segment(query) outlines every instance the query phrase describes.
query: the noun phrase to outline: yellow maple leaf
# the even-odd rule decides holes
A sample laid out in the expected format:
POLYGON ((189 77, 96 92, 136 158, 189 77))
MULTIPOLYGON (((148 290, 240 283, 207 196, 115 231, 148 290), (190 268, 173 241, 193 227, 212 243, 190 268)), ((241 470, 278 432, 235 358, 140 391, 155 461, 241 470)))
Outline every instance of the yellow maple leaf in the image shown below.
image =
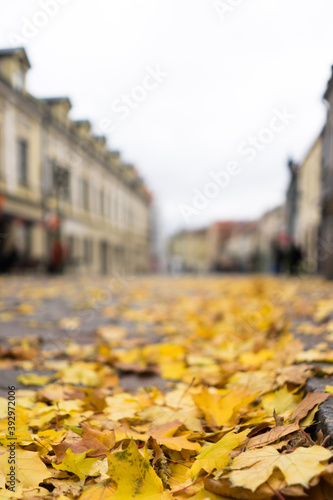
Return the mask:
POLYGON ((74 330, 80 327, 81 322, 80 318, 76 317, 71 317, 73 318, 63 318, 59 320, 59 327, 66 330, 74 330))
MULTIPOLYGON (((28 488, 24 488, 21 486, 16 486, 14 491, 6 489, 0 489, 0 500, 15 499, 20 499, 18 500, 24 499, 40 497, 41 498, 46 498, 50 492, 46 488, 40 487, 28 488)), ((60 497, 57 497, 57 500, 64 500, 60 497)))
POLYGON ((66 449, 66 454, 61 464, 56 464, 52 463, 53 467, 58 470, 66 471, 71 472, 77 475, 81 480, 85 478, 88 474, 92 466, 100 458, 86 458, 86 454, 87 454, 89 450, 79 454, 72 452, 70 448, 66 449))
POLYGON ((328 349, 326 349, 322 351, 318 349, 309 349, 309 350, 301 352, 296 356, 296 362, 306 362, 319 361, 323 362, 332 363, 333 361, 333 351, 328 349))
MULTIPOLYGON (((23 446, 27 446, 34 443, 34 439, 29 432, 21 432, 17 431, 16 430, 15 435, 16 446, 18 445, 23 446)), ((4 447, 4 448, 8 448, 13 440, 12 440, 10 435, 6 434, 2 434, 4 435, 0 435, 0 445, 4 447)))
POLYGON ((81 384, 86 386, 97 387, 101 385, 102 379, 96 371, 98 367, 97 363, 92 363, 78 362, 68 367, 58 374, 61 378, 62 382, 76 385, 77 384, 81 384))
MULTIPOLYGON (((36 487, 45 479, 51 476, 51 472, 41 460, 37 452, 35 452, 19 449, 15 449, 15 476, 18 484, 24 488, 36 487)), ((6 478, 10 471, 10 467, 13 465, 10 459, 10 448, 6 449, 2 449, 0 453, 0 469, 6 478)))
POLYGON ((68 431, 64 430, 57 431, 53 429, 49 429, 47 430, 38 432, 38 437, 36 440, 38 446, 42 446, 43 450, 44 448, 44 454, 46 450, 51 451, 52 449, 52 444, 55 445, 60 444, 64 439, 68 431))
POLYGON ((129 445, 125 450, 111 453, 108 458, 109 467, 108 472, 112 480, 116 482, 118 487, 114 498, 118 500, 127 500, 131 498, 135 498, 143 500, 166 500, 173 497, 168 493, 163 491, 163 485, 161 479, 159 478, 150 464, 148 454, 147 448, 145 447, 142 455, 134 441, 131 441, 129 445))
POLYGON ((106 481, 105 483, 101 483, 90 486, 84 489, 83 493, 80 497, 80 500, 107 500, 114 497, 116 490, 115 482, 110 481, 106 481))
POLYGON ((309 448, 300 447, 291 453, 285 454, 281 454, 272 446, 268 446, 261 449, 245 451, 235 458, 230 466, 232 470, 227 476, 231 481, 234 486, 238 486, 252 490, 254 492, 259 486, 267 481, 272 474, 275 468, 279 468, 289 486, 296 485, 308 486, 311 479, 325 471, 325 465, 321 462, 327 462, 333 456, 332 452, 320 446, 316 445, 309 448))
POLYGON ((46 376, 42 376, 37 374, 31 373, 26 373, 28 374, 18 376, 16 381, 20 382, 25 385, 31 385, 42 386, 48 383, 50 379, 50 377, 46 376))
POLYGON ((181 435, 175 436, 175 434, 181 425, 181 422, 175 421, 162 425, 150 427, 148 431, 144 433, 140 433, 125 426, 123 426, 115 430, 116 440, 119 441, 129 438, 142 441, 148 441, 151 435, 156 440, 158 444, 163 445, 172 450, 182 451, 182 449, 189 450, 200 451, 201 447, 199 443, 189 441, 188 438, 193 433, 189 432, 184 433, 181 435))
POLYGON ((114 325, 104 325, 99 327, 96 333, 98 335, 108 342, 112 342, 115 341, 120 340, 126 337, 127 333, 127 332, 126 328, 114 325))
POLYGON ((179 463, 170 462, 168 466, 171 476, 168 482, 172 490, 179 490, 181 483, 182 487, 189 486, 193 483, 191 476, 191 472, 189 468, 185 462, 185 464, 179 463))
POLYGON ((0 489, 3 488, 5 488, 6 483, 6 479, 7 479, 3 471, 0 468, 0 489))
POLYGON ((0 397, 0 419, 3 419, 7 417, 8 415, 8 401, 6 398, 0 397))
POLYGON ((217 495, 213 493, 208 491, 205 489, 201 489, 198 493, 191 497, 192 500, 230 500, 230 498, 224 497, 220 496, 222 495, 217 495))
POLYGON ((272 350, 266 349, 261 349, 259 352, 255 353, 250 351, 251 352, 246 352, 242 354, 239 358, 240 363, 257 368, 261 367, 265 362, 274 358, 274 353, 272 350))
POLYGON ((175 361, 173 362, 162 362, 160 365, 161 374, 162 378, 172 380, 181 380, 186 372, 186 367, 184 362, 180 361, 175 361))
POLYGON ((223 426, 227 426, 233 424, 233 420, 234 414, 238 414, 238 410, 252 402, 256 398, 258 394, 250 395, 249 397, 247 390, 238 390, 234 389, 225 395, 221 395, 217 393, 212 393, 205 389, 201 393, 194 396, 194 401, 203 413, 208 423, 212 425, 223 426))
POLYGON ((139 413, 140 417, 149 421, 153 421, 157 425, 162 425, 167 423, 173 420, 177 420, 183 424, 189 429, 200 432, 202 431, 202 426, 200 421, 198 417, 199 412, 196 406, 192 406, 184 409, 175 409, 167 407, 152 406, 144 409, 143 411, 139 413))
POLYGON ((32 314, 35 310, 36 309, 34 305, 27 303, 22 303, 24 304, 20 304, 16 309, 17 312, 23 315, 30 314, 32 314))
POLYGON ((14 317, 15 317, 13 313, 7 312, 2 312, 0 315, 0 321, 3 322, 8 322, 12 321, 14 317))
POLYGON ((104 399, 106 399, 107 406, 104 410, 105 414, 110 416, 111 419, 115 421, 125 418, 131 418, 135 416, 140 407, 136 397, 128 393, 122 393, 112 396, 108 396, 104 399))
POLYGON ((268 415, 273 415, 274 410, 279 415, 281 415, 288 411, 293 411, 301 400, 301 397, 296 395, 289 391, 286 385, 281 388, 273 392, 271 392, 261 397, 261 404, 264 409, 268 415))
POLYGON ((316 311, 314 315, 314 317, 315 321, 320 322, 321 322, 328 318, 331 313, 333 310, 333 303, 332 299, 327 299, 329 300, 322 300, 317 302, 316 307, 316 311))
POLYGON ((239 446, 246 440, 247 434, 251 431, 246 430, 237 434, 233 431, 228 433, 220 440, 217 443, 211 444, 203 448, 201 452, 196 458, 195 462, 191 468, 192 477, 196 476, 202 468, 207 472, 211 472, 216 469, 220 470, 228 464, 230 460, 230 452, 239 446))

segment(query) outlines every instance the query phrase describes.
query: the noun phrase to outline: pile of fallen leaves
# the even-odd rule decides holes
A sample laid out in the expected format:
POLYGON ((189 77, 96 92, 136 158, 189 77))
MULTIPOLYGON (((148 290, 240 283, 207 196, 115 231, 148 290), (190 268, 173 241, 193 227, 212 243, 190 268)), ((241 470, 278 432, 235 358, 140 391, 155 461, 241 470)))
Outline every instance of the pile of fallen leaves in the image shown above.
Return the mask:
MULTIPOLYGON (((329 348, 333 337, 333 296, 328 285, 318 280, 281 280, 270 278, 194 278, 188 279, 173 278, 165 279, 151 278, 132 283, 109 305, 100 312, 108 321, 96 330, 93 344, 83 344, 68 337, 65 349, 43 348, 38 337, 16 338, 1 346, 0 370, 14 369, 21 371, 17 381, 28 388, 16 392, 15 420, 16 428, 16 492, 8 490, 9 456, 11 439, 7 434, 7 398, 0 398, 0 498, 28 498, 99 500, 111 499, 126 500, 134 498, 149 500, 186 499, 204 500, 225 499, 272 499, 307 498, 320 500, 333 498, 333 455, 328 438, 317 430, 318 407, 330 397, 333 391, 328 378, 333 372, 333 351, 329 348), (322 377, 323 392, 306 392, 306 380, 313 376, 322 377), (123 390, 122 379, 130 374, 142 385, 135 391, 123 390), (315 340, 308 350, 304 348, 304 338, 315 340)), ((30 288, 16 314, 29 314, 49 292, 40 283, 35 291, 30 288)), ((78 340, 83 321, 74 315, 59 321, 59 327, 75 332, 78 340)), ((65 284, 61 282, 53 286, 51 297, 66 294, 65 284)), ((78 284, 78 311, 85 299, 78 284)))

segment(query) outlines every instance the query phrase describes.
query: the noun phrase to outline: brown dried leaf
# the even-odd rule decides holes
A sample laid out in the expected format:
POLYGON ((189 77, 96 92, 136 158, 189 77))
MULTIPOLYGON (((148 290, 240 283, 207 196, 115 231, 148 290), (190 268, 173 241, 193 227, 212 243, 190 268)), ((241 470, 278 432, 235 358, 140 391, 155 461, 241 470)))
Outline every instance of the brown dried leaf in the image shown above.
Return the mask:
POLYGON ((291 417, 291 420, 295 420, 298 422, 307 416, 310 411, 317 405, 322 403, 330 397, 330 394, 326 393, 316 392, 309 392, 303 400, 302 400, 294 411, 291 417))
POLYGON ((262 485, 254 492, 250 490, 235 486, 232 485, 231 481, 227 478, 221 478, 218 480, 211 478, 204 479, 204 485, 207 490, 213 493, 233 499, 238 500, 270 500, 276 498, 274 490, 282 490, 286 485, 285 481, 278 471, 273 475, 268 482, 262 485))
POLYGON ((292 433, 299 429, 298 423, 289 424, 273 428, 268 432, 252 437, 247 444, 247 448, 254 448, 264 446, 273 443, 279 439, 292 433))

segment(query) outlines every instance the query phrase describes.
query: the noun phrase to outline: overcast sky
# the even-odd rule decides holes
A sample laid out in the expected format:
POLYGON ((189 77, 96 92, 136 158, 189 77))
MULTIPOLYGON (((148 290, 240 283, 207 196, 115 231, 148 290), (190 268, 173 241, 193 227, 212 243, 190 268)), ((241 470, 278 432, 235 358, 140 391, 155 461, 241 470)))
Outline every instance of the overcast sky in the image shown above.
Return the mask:
POLYGON ((286 163, 289 156, 301 161, 320 132, 325 120, 325 107, 322 100, 333 61, 333 0, 97 0, 0 0, 2 14, 0 19, 1 47, 25 45, 32 65, 28 80, 28 90, 37 97, 69 96, 73 104, 72 119, 91 119, 96 133, 106 129, 110 148, 121 151, 124 160, 135 165, 154 194, 167 233, 183 227, 200 227, 216 220, 231 219, 252 219, 283 201, 288 180, 286 163), (193 204, 194 190, 204 191, 211 179, 212 172, 226 170, 229 163, 237 161, 240 166, 214 199, 210 199, 205 208, 193 210, 187 218, 183 216, 193 204), (247 142, 258 135, 267 143, 256 142, 256 154, 248 152, 247 142), (288 118, 272 120, 281 112, 288 118), (273 125, 272 132, 262 130, 273 125))

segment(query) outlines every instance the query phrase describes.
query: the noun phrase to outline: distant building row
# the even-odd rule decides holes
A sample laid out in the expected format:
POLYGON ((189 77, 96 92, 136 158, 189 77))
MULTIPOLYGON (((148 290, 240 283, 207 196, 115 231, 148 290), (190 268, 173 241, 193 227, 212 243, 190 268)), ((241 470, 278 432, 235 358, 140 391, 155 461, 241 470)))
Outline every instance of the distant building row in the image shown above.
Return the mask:
POLYGON ((90 121, 71 121, 68 116, 71 106, 69 98, 36 99, 26 91, 25 78, 30 66, 25 49, 0 50, 0 271, 6 271, 16 267, 25 267, 43 264, 52 268, 67 263, 67 267, 82 272, 99 272, 106 273, 125 268, 127 272, 147 271, 149 264, 150 214, 151 196, 134 167, 123 163, 118 152, 109 151, 106 146, 106 138, 92 135, 90 121))
POLYGON ((260 220, 251 222, 235 221, 228 221, 218 222, 205 229, 190 231, 181 231, 171 238, 168 245, 169 267, 170 272, 244 272, 269 271, 272 264, 273 243, 277 235, 284 239, 285 217, 285 210, 282 206, 277 208, 263 215, 260 220))
POLYGON ((170 239, 168 249, 170 269, 176 271, 203 272, 217 271, 258 272, 280 271, 320 273, 331 279, 333 278, 333 74, 324 97, 328 106, 327 121, 323 130, 312 146, 303 162, 299 165, 290 160, 288 166, 291 175, 285 204, 265 213, 259 220, 251 222, 229 221, 216 223, 207 228, 196 231, 181 231, 170 239))

